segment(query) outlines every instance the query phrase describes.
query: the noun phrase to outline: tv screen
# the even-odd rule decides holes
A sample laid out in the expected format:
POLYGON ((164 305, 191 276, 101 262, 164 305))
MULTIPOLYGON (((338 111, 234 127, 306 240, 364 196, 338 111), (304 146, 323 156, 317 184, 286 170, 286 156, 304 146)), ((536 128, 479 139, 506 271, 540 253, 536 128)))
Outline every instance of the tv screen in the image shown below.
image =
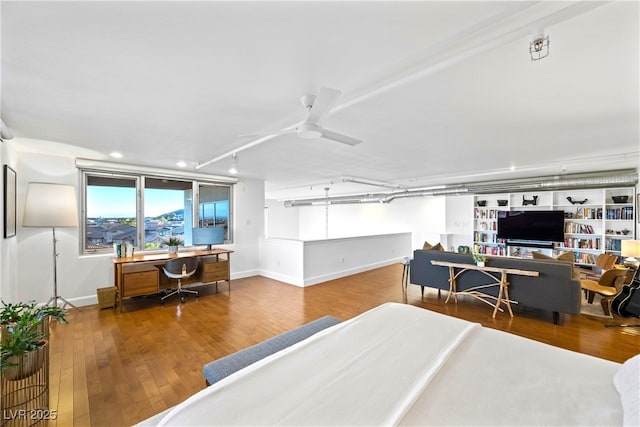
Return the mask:
POLYGON ((511 240, 522 240, 552 242, 562 242, 564 239, 564 211, 558 210, 550 211, 498 211, 497 228, 497 238, 511 240))
POLYGON ((210 249, 211 245, 222 244, 224 243, 224 228, 220 227, 205 227, 201 228, 192 228, 192 243, 194 246, 205 245, 210 249))

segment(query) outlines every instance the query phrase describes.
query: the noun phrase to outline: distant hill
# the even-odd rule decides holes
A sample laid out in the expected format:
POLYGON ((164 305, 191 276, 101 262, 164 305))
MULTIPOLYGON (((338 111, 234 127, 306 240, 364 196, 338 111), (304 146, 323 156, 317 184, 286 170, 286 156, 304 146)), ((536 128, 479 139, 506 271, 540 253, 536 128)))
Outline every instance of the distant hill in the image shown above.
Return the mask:
POLYGON ((184 218, 184 209, 179 209, 177 210, 165 213, 162 214, 155 217, 154 218, 154 219, 158 219, 162 217, 169 218, 167 217, 172 217, 176 216, 177 217, 184 218))

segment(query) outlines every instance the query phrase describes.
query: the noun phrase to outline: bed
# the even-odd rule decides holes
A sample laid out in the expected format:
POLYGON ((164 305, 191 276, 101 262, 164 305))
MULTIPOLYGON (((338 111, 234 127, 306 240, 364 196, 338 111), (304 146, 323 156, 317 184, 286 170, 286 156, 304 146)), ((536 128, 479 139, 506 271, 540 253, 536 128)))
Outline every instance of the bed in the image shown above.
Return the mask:
POLYGON ((405 304, 387 303, 318 333, 286 349, 265 358, 227 377, 140 425, 297 425, 339 425, 343 426, 372 425, 624 425, 640 424, 638 412, 638 355, 623 365, 555 347, 405 304))

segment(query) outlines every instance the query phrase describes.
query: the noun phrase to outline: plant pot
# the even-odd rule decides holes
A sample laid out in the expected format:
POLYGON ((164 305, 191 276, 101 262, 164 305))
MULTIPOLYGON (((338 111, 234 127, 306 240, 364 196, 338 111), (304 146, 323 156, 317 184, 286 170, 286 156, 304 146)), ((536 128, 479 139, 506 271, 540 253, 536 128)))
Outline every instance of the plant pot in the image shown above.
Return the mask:
POLYGON ((169 246, 168 248, 168 252, 171 254, 176 254, 178 251, 179 246, 169 246))
MULTIPOLYGON (((11 331, 15 326, 15 321, 7 324, 0 324, 0 343, 2 343, 8 338, 11 331)), ((37 330, 41 333, 43 337, 48 337, 49 333, 49 317, 45 317, 38 323, 37 330)))
POLYGON ((476 263, 478 267, 485 267, 485 261, 477 261, 476 263))
POLYGON ((8 380, 18 380, 26 378, 34 374, 43 366, 48 348, 48 341, 44 341, 43 345, 36 350, 31 351, 19 356, 18 355, 9 357, 10 366, 5 369, 3 376, 8 380))

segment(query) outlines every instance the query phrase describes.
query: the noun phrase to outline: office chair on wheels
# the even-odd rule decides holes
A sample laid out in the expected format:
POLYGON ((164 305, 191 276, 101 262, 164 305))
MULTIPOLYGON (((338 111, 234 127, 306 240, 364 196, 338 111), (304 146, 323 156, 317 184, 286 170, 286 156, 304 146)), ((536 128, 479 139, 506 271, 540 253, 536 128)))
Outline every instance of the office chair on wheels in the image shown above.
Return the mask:
POLYGON ((166 262, 163 268, 165 274, 168 278, 177 279, 178 281, 178 285, 176 289, 161 298, 161 304, 163 304, 166 299, 177 294, 181 297, 181 302, 185 303, 185 293, 199 295, 198 291, 182 288, 182 280, 191 277, 196 272, 198 265, 198 258, 175 258, 166 262))

